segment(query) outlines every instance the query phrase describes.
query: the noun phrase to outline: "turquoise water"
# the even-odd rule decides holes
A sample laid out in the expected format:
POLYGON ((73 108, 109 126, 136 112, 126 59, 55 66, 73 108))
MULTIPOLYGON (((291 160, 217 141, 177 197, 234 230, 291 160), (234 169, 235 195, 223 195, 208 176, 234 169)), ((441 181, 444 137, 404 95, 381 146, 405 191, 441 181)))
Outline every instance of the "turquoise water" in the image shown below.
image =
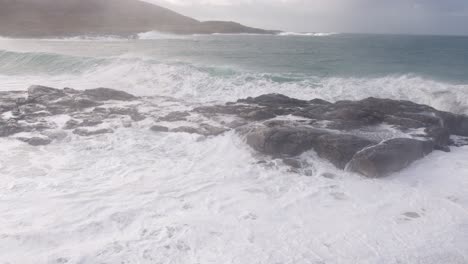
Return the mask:
MULTIPOLYGON (((413 74, 449 81, 462 82, 468 81, 468 37, 375 35, 362 35, 339 34, 325 37, 237 35, 183 37, 171 39, 140 40, 107 42, 106 51, 99 52, 99 44, 93 43, 76 41, 74 45, 72 40, 60 46, 60 41, 52 42, 42 41, 37 43, 39 47, 56 47, 60 50, 71 51, 76 50, 76 54, 83 45, 89 52, 89 46, 97 46, 95 52, 90 54, 97 56, 111 52, 115 55, 134 52, 147 57, 163 60, 176 60, 184 62, 210 65, 239 67, 245 70, 276 73, 290 73, 322 77, 337 76, 342 77, 346 76, 359 77, 413 74)), ((7 49, 1 47, 0 58, 2 72, 6 71, 5 61, 10 61, 16 55, 6 53, 7 49)), ((89 61, 85 59, 81 62, 70 59, 76 68, 89 61)), ((41 63, 59 63, 60 58, 51 58, 41 63)), ((31 66, 41 62, 30 60, 31 66)))
POLYGON ((467 113, 468 69, 468 37, 329 34, 306 36, 217 35, 199 36, 178 36, 155 33, 145 33, 141 39, 123 39, 112 37, 80 37, 64 39, 0 39, 0 79, 3 89, 26 89, 29 85, 40 84, 63 87, 72 86, 79 89, 100 86, 112 87, 143 95, 161 95, 187 99, 197 102, 234 100, 242 97, 271 92, 276 92, 302 98, 319 97, 327 100, 358 99, 369 96, 412 100, 446 110, 467 113))

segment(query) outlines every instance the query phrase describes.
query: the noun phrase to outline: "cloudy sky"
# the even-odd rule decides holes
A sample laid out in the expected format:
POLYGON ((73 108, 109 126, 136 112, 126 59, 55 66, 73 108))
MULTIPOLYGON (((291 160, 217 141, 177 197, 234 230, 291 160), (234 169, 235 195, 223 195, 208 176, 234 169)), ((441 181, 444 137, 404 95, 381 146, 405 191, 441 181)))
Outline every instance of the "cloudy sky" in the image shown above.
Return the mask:
POLYGON ((431 34, 459 34, 468 35, 468 0, 144 0, 156 3, 189 16, 202 20, 234 20, 252 26, 290 31, 313 32, 357 32, 390 33, 431 34))

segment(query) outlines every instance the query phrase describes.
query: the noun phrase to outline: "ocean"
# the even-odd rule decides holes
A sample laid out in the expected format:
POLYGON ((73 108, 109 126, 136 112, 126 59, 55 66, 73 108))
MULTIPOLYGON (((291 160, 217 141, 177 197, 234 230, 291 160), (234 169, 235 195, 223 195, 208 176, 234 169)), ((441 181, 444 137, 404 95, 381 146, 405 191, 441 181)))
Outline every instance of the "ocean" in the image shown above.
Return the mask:
MULTIPOLYGON (((114 133, 87 138, 72 137, 41 147, 33 147, 9 138, 0 139, 0 263, 248 263, 271 264, 396 263, 468 263, 468 147, 453 148, 450 153, 436 152, 387 178, 375 180, 339 170, 310 151, 302 155, 312 164, 307 174, 293 172, 278 160, 266 166, 258 162, 258 155, 234 132, 206 138, 184 133, 156 133, 149 131, 150 119, 134 127, 118 129, 114 133), (337 175, 333 178, 321 177, 325 173, 337 175)), ((108 87, 146 97, 164 113, 187 110, 199 106, 230 102, 242 98, 270 93, 279 93, 299 99, 354 100, 372 97, 408 100, 459 114, 468 114, 468 37, 442 36, 364 35, 328 33, 302 34, 290 33, 274 36, 250 35, 204 35, 182 36, 148 32, 131 39, 108 36, 90 36, 56 39, 22 39, 0 38, 0 91, 25 90, 31 85, 81 89, 108 87)))

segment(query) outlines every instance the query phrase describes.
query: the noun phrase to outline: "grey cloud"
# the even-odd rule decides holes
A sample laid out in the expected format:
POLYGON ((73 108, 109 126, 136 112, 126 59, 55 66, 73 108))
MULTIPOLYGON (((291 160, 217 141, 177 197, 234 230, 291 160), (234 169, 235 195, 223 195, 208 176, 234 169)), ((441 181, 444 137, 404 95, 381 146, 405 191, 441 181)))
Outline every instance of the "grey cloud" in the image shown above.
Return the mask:
POLYGON ((174 4, 173 0, 146 0, 153 1, 187 15, 203 20, 233 20, 253 26, 290 31, 305 31, 316 32, 329 31, 340 32, 385 33, 434 34, 468 34, 468 0, 462 0, 275 0, 266 1, 262 0, 237 1, 231 0, 208 0, 201 1, 191 0, 179 0, 174 4))

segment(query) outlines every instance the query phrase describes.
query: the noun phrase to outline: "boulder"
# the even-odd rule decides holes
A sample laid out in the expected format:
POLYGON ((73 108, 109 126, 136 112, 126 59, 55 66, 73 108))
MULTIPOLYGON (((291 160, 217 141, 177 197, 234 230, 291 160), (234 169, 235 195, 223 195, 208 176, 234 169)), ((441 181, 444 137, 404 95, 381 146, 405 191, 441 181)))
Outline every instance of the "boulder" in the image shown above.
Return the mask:
POLYGON ((423 141, 406 138, 399 138, 386 141, 376 145, 366 148, 355 155, 350 162, 348 166, 348 170, 358 173, 367 177, 376 178, 386 176, 392 173, 402 170, 415 161, 424 157, 433 151, 434 144, 430 141, 423 141))
POLYGON ((29 144, 29 145, 34 146, 41 146, 50 144, 53 141, 49 138, 45 137, 36 137, 28 138, 20 137, 19 140, 29 144))
POLYGON ((223 133, 227 131, 228 130, 220 127, 216 127, 208 124, 201 124, 199 127, 183 126, 175 128, 170 130, 170 132, 196 134, 204 136, 215 136, 223 133))
POLYGON ((13 135, 17 133, 23 132, 27 130, 24 126, 20 125, 16 120, 10 119, 12 120, 4 121, 0 120, 0 137, 7 137, 11 135, 13 135))
POLYGON ((186 121, 190 114, 189 112, 183 112, 175 111, 177 112, 172 112, 163 117, 159 118, 159 121, 173 122, 178 121, 186 121))
POLYGON ((92 100, 99 101, 106 101, 110 100, 125 101, 132 101, 137 99, 138 97, 122 91, 106 88, 97 88, 95 89, 89 89, 84 91, 83 94, 88 97, 92 100))
POLYGON ((326 134, 317 138, 316 143, 314 146, 314 149, 320 157, 325 159, 329 161, 337 167, 343 170, 356 153, 369 146, 377 144, 376 142, 356 136, 352 135, 342 134, 326 134))
POLYGON ((35 85, 30 87, 29 88, 27 93, 28 95, 27 100, 28 102, 37 103, 48 103, 63 97, 67 96, 67 95, 64 90, 62 90, 54 88, 43 86, 35 85))
POLYGON ((291 126, 285 127, 276 127, 259 126, 255 127, 245 127, 239 130, 245 136, 247 144, 256 150, 264 154, 275 156, 296 156, 311 149, 317 141, 317 138, 329 132, 327 132, 322 130, 303 127, 295 127, 291 126))
POLYGON ((169 128, 164 126, 155 125, 151 127, 150 130, 154 132, 169 132, 169 128))
POLYGON ((108 128, 99 129, 93 130, 81 128, 78 128, 74 130, 73 133, 74 134, 81 136, 91 136, 95 135, 104 134, 113 133, 113 130, 108 128))
POLYGON ((278 107, 290 107, 305 106, 309 104, 309 102, 308 101, 291 98, 280 94, 266 94, 254 98, 250 97, 249 97, 245 99, 241 99, 236 102, 240 103, 255 104, 263 106, 268 106, 277 108, 278 107))
POLYGON ((95 119, 85 119, 81 121, 75 119, 71 119, 65 123, 64 129, 68 130, 70 129, 74 129, 80 127, 91 127, 96 126, 103 123, 103 121, 99 118, 95 119))

